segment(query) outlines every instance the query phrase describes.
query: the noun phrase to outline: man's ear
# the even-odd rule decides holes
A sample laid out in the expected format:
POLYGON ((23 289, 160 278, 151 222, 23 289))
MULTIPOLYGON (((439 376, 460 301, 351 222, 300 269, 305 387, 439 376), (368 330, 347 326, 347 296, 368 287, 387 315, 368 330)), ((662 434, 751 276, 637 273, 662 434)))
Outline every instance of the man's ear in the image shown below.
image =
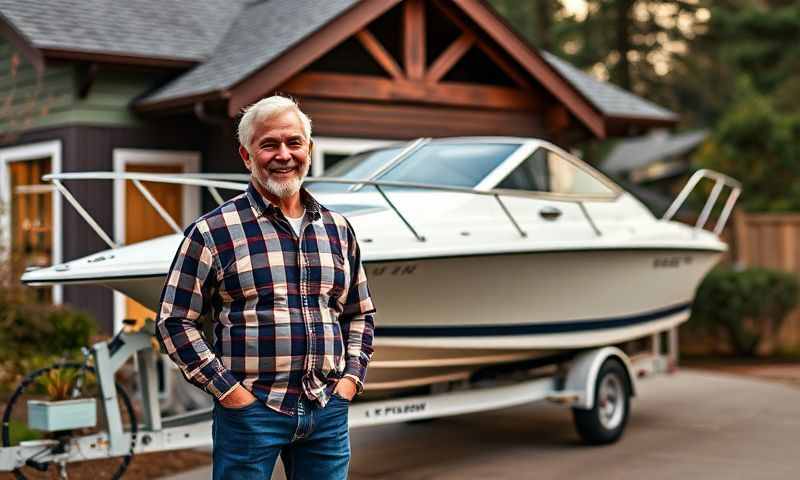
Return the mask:
POLYGON ((309 148, 308 155, 311 156, 313 152, 314 147, 314 143, 312 138, 310 141, 309 139, 309 148))
POLYGON ((240 145, 239 148, 239 153, 248 171, 253 171, 251 170, 252 166, 252 159, 249 152, 247 150, 244 146, 240 145))

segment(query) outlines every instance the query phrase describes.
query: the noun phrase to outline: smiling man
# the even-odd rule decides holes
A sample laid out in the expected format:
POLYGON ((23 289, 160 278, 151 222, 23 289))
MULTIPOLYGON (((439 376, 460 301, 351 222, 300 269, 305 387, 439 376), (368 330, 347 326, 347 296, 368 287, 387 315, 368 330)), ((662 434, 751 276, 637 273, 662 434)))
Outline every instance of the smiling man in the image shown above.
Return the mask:
POLYGON ((163 290, 156 336, 188 380, 215 397, 213 424, 213 479, 269 479, 279 452, 289 479, 346 479, 350 453, 347 417, 350 400, 361 391, 372 350, 374 312, 356 238, 346 218, 320 205, 301 185, 309 169, 312 146, 310 121, 291 99, 274 95, 246 108, 239 124, 239 152, 252 178, 246 192, 226 202, 188 226, 163 290), (201 336, 198 321, 206 312, 212 318, 214 337, 211 345, 201 336))

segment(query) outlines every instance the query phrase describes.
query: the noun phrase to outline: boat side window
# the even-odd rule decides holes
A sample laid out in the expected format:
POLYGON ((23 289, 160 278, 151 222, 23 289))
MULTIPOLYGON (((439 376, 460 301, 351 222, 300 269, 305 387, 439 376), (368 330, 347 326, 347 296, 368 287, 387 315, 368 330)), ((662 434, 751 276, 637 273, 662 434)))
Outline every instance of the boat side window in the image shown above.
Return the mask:
POLYGON ((543 192, 572 195, 610 196, 615 193, 611 188, 598 179, 557 153, 540 147, 534 152, 497 185, 497 188, 543 192))

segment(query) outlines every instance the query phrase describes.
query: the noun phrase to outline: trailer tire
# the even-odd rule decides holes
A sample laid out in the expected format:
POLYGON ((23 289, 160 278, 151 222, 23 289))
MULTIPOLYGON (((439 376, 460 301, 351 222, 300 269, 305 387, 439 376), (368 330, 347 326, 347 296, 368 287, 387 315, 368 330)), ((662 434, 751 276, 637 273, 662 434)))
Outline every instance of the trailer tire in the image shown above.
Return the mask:
POLYGON ((593 408, 587 409, 572 408, 576 430, 583 441, 591 445, 602 445, 616 442, 622 436, 628 420, 630 408, 630 387, 626 369, 617 358, 608 358, 601 366, 595 382, 593 408))

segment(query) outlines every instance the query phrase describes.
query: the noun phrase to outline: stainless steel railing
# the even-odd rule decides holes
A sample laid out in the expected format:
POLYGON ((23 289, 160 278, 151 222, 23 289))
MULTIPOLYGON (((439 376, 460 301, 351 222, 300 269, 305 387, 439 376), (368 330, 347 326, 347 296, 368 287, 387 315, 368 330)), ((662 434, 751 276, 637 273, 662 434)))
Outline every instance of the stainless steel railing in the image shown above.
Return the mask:
POLYGON ((693 174, 663 216, 662 220, 667 221, 671 220, 681 207, 694 189, 704 178, 714 180, 714 185, 695 224, 695 229, 700 230, 704 228, 719 197, 725 185, 730 188, 730 192, 716 223, 713 231, 717 236, 722 232, 741 192, 741 183, 727 175, 708 169, 700 169, 693 174))

